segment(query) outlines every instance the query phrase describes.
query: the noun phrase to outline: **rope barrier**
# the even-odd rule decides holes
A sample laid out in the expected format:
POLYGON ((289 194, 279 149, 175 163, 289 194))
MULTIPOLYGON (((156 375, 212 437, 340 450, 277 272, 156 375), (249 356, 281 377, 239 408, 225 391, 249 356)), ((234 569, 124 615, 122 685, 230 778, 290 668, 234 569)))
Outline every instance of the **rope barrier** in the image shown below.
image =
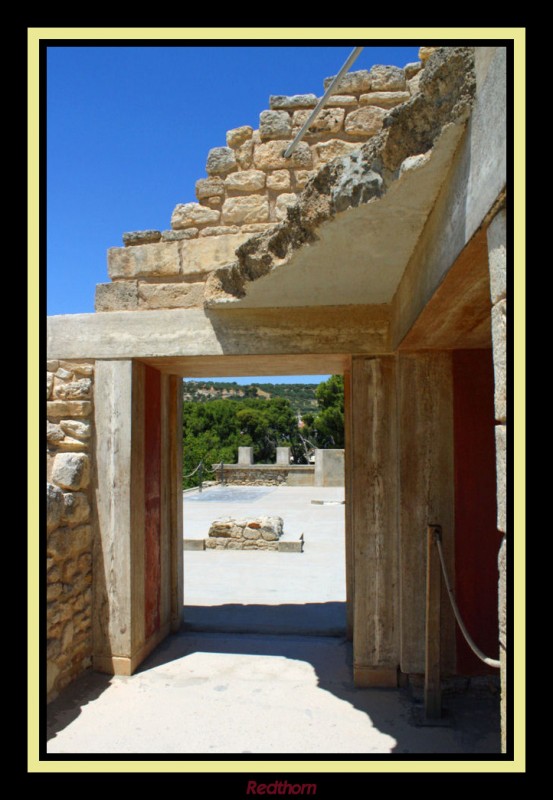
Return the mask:
POLYGON ((196 473, 202 464, 204 462, 200 461, 196 468, 190 473, 186 475, 183 475, 183 479, 191 477, 196 473))
POLYGON ((454 594, 449 582, 446 569, 441 543, 440 536, 436 535, 434 541, 437 546, 445 584, 451 603, 454 614, 457 621, 467 643, 472 650, 479 659, 491 667, 500 669, 500 661, 488 657, 479 649, 470 636, 465 626, 454 598, 454 594))

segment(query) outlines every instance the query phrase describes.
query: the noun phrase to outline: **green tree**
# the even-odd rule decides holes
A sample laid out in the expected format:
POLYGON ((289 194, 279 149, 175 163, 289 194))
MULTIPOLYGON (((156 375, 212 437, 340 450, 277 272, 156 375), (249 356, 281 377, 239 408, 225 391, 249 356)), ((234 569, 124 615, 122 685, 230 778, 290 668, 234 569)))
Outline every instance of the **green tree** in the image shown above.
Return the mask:
POLYGON ((304 428, 302 432, 303 437, 319 448, 344 448, 344 382, 343 375, 333 375, 326 381, 318 385, 316 391, 316 396, 320 411, 314 415, 308 414, 304 415, 304 428))

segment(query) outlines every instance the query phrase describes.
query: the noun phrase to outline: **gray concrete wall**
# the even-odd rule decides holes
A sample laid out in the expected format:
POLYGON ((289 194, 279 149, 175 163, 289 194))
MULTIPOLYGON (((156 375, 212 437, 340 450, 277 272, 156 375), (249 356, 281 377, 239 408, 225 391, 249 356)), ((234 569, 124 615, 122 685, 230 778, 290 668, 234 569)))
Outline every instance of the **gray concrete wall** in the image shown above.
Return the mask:
POLYGON ((344 449, 317 449, 315 456, 315 486, 344 486, 344 449))

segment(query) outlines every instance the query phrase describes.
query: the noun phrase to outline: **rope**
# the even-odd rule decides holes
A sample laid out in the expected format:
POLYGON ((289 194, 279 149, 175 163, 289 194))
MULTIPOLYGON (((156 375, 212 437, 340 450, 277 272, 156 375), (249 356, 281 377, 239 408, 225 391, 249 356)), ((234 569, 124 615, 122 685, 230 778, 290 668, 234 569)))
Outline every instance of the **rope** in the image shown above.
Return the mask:
POLYGON ((191 477, 196 473, 202 464, 202 461, 200 461, 196 468, 190 473, 186 475, 183 475, 183 479, 191 477))
POLYGON ((452 606, 455 617, 467 643, 478 658, 491 667, 500 669, 500 661, 488 657, 479 649, 470 636, 465 626, 454 598, 454 594, 451 588, 448 578, 442 550, 440 537, 436 536, 434 540, 437 546, 445 583, 452 606))

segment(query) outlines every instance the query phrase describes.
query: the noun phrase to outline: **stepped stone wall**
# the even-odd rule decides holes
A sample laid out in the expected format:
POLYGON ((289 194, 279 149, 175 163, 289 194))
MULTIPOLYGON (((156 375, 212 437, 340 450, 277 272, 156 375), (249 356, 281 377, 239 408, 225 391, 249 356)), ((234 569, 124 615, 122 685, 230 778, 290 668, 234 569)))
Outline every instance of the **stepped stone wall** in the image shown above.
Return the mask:
MULTIPOLYGON (((349 72, 343 77, 321 112, 289 159, 283 158, 283 152, 292 141, 320 99, 314 94, 283 95, 270 96, 269 108, 260 113, 258 130, 246 125, 227 131, 225 146, 215 147, 208 152, 205 177, 195 183, 197 202, 179 203, 173 211, 169 229, 127 232, 123 234, 123 246, 108 249, 108 272, 111 282, 97 285, 95 309, 99 312, 128 310, 199 307, 203 305, 205 283, 211 271, 235 262, 237 248, 253 236, 284 221, 311 177, 329 161, 348 154, 379 133, 389 112, 418 92, 420 76, 426 60, 435 48, 420 48, 420 61, 407 64, 404 68, 376 65, 372 69, 349 72)), ((333 78, 324 80, 325 90, 333 78)))
POLYGON ((91 666, 92 648, 92 571, 91 478, 90 449, 93 435, 92 421, 94 366, 92 362, 47 361, 47 589, 47 678, 48 700, 52 699, 81 672, 91 666))

